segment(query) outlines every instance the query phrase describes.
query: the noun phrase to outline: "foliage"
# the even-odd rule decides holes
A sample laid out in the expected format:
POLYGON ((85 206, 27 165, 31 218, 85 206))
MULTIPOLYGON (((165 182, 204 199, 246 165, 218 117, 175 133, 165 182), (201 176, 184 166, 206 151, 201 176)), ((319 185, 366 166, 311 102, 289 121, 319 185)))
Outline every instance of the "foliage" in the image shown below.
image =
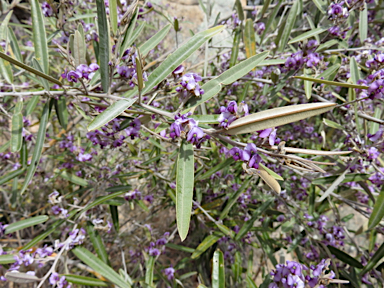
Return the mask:
POLYGON ((384 96, 383 9, 381 1, 328 2, 324 0, 265 0, 261 8, 245 7, 237 0, 232 15, 223 19, 212 13, 212 2, 199 1, 202 12, 212 25, 200 32, 182 33, 183 21, 171 15, 165 6, 135 0, 57 1, 20 3, 0 1, 2 21, 0 27, 0 204, 0 280, 41 287, 103 286, 134 287, 332 287, 378 287, 384 284, 383 218, 384 214, 384 135, 383 104, 384 96))

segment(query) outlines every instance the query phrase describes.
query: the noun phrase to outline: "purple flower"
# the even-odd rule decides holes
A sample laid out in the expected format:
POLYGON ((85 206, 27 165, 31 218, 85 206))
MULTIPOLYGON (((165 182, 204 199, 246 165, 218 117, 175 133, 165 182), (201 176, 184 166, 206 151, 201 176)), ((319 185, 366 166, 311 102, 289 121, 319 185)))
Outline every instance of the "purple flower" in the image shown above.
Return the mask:
POLYGON ((160 255, 160 253, 159 249, 151 247, 148 251, 149 255, 155 257, 160 255))
POLYGON ((82 74, 79 72, 75 71, 72 71, 68 72, 67 76, 67 80, 70 82, 74 82, 77 83, 78 78, 82 77, 82 74))
POLYGON ((246 158, 246 157, 248 157, 243 155, 246 154, 248 155, 249 158, 249 154, 248 153, 244 153, 244 151, 237 147, 234 147, 230 149, 228 153, 229 154, 233 157, 234 161, 235 159, 236 161, 241 159, 242 160, 246 158))
POLYGON ((53 11, 52 7, 46 2, 43 2, 42 5, 42 11, 45 17, 51 17, 53 15, 53 11))
POLYGON ((91 63, 89 66, 89 70, 92 72, 96 72, 99 68, 99 65, 95 63, 91 63))
POLYGON ((222 112, 219 117, 218 120, 220 124, 221 127, 226 128, 234 121, 236 120, 236 116, 235 116, 229 112, 222 112))
POLYGON ((124 65, 120 65, 117 69, 118 74, 122 77, 127 78, 129 78, 131 74, 131 71, 129 67, 128 69, 128 67, 124 65))
POLYGON ((292 57, 288 57, 285 63, 285 67, 290 68, 295 68, 296 66, 296 60, 292 57))
POLYGON ((79 153, 79 154, 76 158, 78 161, 83 162, 89 161, 92 160, 92 155, 87 153, 88 154, 79 153))
POLYGON ((58 273, 54 272, 53 272, 50 277, 49 280, 50 284, 52 285, 56 285, 57 283, 60 279, 60 277, 58 273))
POLYGON ((179 65, 172 73, 174 76, 175 77, 177 78, 181 76, 185 69, 183 65, 179 65))
POLYGON ((259 168, 259 164, 261 161, 262 160, 259 154, 254 154, 256 155, 253 155, 250 159, 248 163, 249 167, 257 169, 259 168))
POLYGON ((197 144, 201 138, 203 138, 205 135, 203 131, 198 126, 194 126, 189 132, 187 136, 187 141, 193 144, 197 144))
POLYGON ((236 101, 231 101, 228 103, 227 110, 227 111, 234 114, 237 113, 237 105, 236 101))
POLYGON ((174 277, 175 269, 173 267, 169 267, 169 268, 164 269, 164 273, 167 277, 168 280, 171 281, 175 278, 174 277))

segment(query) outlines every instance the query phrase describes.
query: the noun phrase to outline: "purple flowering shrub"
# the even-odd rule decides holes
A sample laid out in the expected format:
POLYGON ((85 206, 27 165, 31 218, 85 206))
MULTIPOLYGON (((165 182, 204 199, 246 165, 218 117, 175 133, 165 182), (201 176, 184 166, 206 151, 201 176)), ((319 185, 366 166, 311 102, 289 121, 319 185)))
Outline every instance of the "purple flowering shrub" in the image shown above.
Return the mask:
POLYGON ((263 8, 242 5, 237 0, 234 12, 220 20, 209 2, 200 4, 208 23, 216 23, 202 31, 182 29, 184 19, 173 15, 168 6, 144 1, 122 0, 48 1, 32 0, 27 3, 1 1, 0 9, 0 263, 0 287, 39 287, 219 287, 308 288, 341 287, 381 287, 384 283, 384 119, 384 41, 381 3, 370 1, 265 1, 263 8), (20 7, 25 10, 21 18, 20 7))

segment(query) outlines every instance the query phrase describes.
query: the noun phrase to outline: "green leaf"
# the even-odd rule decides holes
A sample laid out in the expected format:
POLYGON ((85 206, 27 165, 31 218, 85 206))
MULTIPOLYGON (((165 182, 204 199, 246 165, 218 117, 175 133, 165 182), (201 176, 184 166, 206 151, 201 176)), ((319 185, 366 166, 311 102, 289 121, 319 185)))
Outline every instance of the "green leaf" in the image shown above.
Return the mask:
POLYGON ((116 285, 122 288, 130 288, 131 286, 125 281, 121 278, 119 274, 114 271, 111 267, 106 264, 89 251, 86 249, 82 247, 77 247, 72 250, 72 251, 77 257, 87 265, 89 266, 98 273, 100 274, 116 285))
MULTIPOLYGON (((379 123, 375 122, 373 122, 370 124, 370 128, 369 133, 373 135, 374 134, 376 134, 379 129, 379 123)), ((374 113, 373 117, 379 119, 381 119, 382 109, 380 107, 376 107, 374 113)))
POLYGON ((333 39, 333 40, 328 41, 318 46, 318 47, 315 52, 321 52, 325 50, 330 47, 339 43, 337 40, 333 39))
POLYGON ((40 99, 40 96, 32 96, 27 105, 26 110, 26 116, 30 115, 33 111, 34 112, 37 105, 40 99))
POLYGON ((55 101, 55 106, 56 114, 57 114, 60 125, 66 130, 67 129, 68 121, 69 114, 68 113, 66 101, 66 97, 64 96, 59 96, 59 99, 55 101))
POLYGON ((78 30, 76 30, 74 36, 74 40, 73 51, 72 51, 74 58, 75 62, 75 66, 77 67, 81 64, 86 64, 86 48, 84 39, 81 34, 78 30))
POLYGON ((139 50, 141 53, 143 57, 144 57, 162 41, 168 33, 170 29, 173 26, 170 24, 168 24, 149 39, 146 42, 139 46, 139 50))
POLYGON ((8 234, 27 228, 36 225, 46 222, 49 218, 48 216, 45 215, 33 217, 23 220, 17 221, 7 226, 4 233, 7 234, 8 234))
POLYGON ((109 13, 111 25, 112 31, 114 36, 115 35, 116 35, 118 27, 117 7, 117 1, 120 1, 118 0, 109 0, 109 13))
POLYGON ((358 85, 354 84, 346 83, 331 81, 324 80, 310 77, 298 76, 294 76, 294 78, 310 81, 317 83, 323 84, 332 85, 343 87, 361 89, 368 89, 368 86, 358 85))
POLYGON ((327 12, 328 6, 326 1, 322 0, 312 0, 314 4, 315 4, 322 14, 326 14, 327 12))
POLYGON ((102 287, 108 286, 108 283, 105 282, 96 278, 93 278, 84 276, 69 274, 62 274, 59 276, 65 276, 65 280, 66 280, 71 283, 86 286, 95 286, 99 287, 104 286, 102 287))
POLYGON ((368 262, 366 266, 361 270, 360 274, 361 276, 363 275, 375 267, 375 266, 384 256, 384 243, 383 243, 371 258, 368 262))
MULTIPOLYGON (((13 73, 12 68, 9 62, 4 60, 0 58, 0 73, 6 81, 7 82, 11 85, 13 85, 13 73)), ((2 54, 3 50, 0 46, 0 54, 1 52, 2 54)))
POLYGON ((191 115, 190 118, 192 118, 199 122, 201 124, 217 124, 219 123, 218 119, 219 117, 218 113, 217 115, 191 115))
POLYGON ((61 86, 63 86, 63 84, 58 80, 29 66, 24 64, 21 62, 9 56, 2 52, 0 52, 0 58, 1 58, 15 65, 41 77, 61 86))
POLYGON ((4 17, 0 26, 0 40, 5 40, 3 41, 7 42, 8 36, 8 24, 10 20, 13 13, 13 10, 12 10, 4 17))
POLYGON ((260 216, 274 201, 273 199, 266 200, 263 204, 254 211, 252 217, 247 221, 244 224, 241 228, 237 235, 235 236, 235 240, 237 241, 244 237, 245 234, 252 228, 254 223, 260 216))
POLYGON ((86 226, 86 230, 88 235, 97 254, 99 259, 100 259, 105 263, 109 265, 110 265, 107 252, 105 248, 105 246, 100 236, 100 235, 93 225, 92 225, 89 221, 86 226))
POLYGON ((8 255, 0 255, 0 265, 9 264, 11 264, 15 262, 16 261, 14 257, 14 255, 10 255, 12 254, 8 255))
POLYGON ((213 258, 212 279, 212 288, 224 288, 225 286, 225 271, 224 258, 223 254, 220 250, 216 250, 214 253, 213 258))
POLYGON ((335 122, 325 118, 323 118, 323 122, 326 126, 337 129, 344 130, 343 126, 335 122))
POLYGON ((44 22, 44 18, 42 13, 40 4, 38 0, 30 0, 31 6, 32 22, 33 32, 33 37, 35 56, 37 60, 42 66, 42 70, 44 74, 49 74, 48 45, 47 46, 46 32, 44 22))
POLYGON ((62 171, 60 174, 61 177, 77 185, 86 187, 88 185, 88 181, 77 176, 67 172, 68 171, 62 171))
POLYGON ((242 185, 236 192, 231 195, 225 207, 221 213, 219 219, 222 220, 227 217, 228 214, 232 207, 237 201, 237 200, 244 191, 246 189, 249 187, 249 184, 252 178, 248 178, 248 179, 244 181, 242 185))
POLYGON ((384 188, 382 188, 382 190, 379 195, 373 208, 373 210, 369 219, 368 225, 368 229, 371 229, 377 226, 380 222, 384 216, 384 188))
POLYGON ((363 42, 367 39, 368 33, 368 10, 367 5, 365 2, 364 5, 363 10, 360 10, 359 19, 359 35, 361 43, 365 43, 363 42))
POLYGON ((190 221, 192 205, 193 196, 194 178, 194 164, 193 145, 189 143, 183 141, 180 147, 177 163, 176 188, 176 216, 177 226, 180 237, 182 241, 184 241, 188 233, 190 221))
POLYGON ((11 134, 11 152, 16 152, 20 151, 22 143, 22 137, 23 119, 22 115, 19 111, 19 113, 15 113, 12 117, 11 134))
POLYGON ((197 181, 203 180, 208 178, 213 174, 230 165, 236 161, 232 158, 228 158, 224 161, 223 161, 217 165, 213 167, 206 172, 202 175, 197 177, 197 181))
POLYGON ((191 254, 191 259, 195 259, 199 258, 201 254, 202 254, 209 248, 213 245, 221 238, 225 235, 219 232, 216 232, 212 234, 204 238, 204 239, 198 246, 194 251, 192 255, 191 254))
POLYGON ((276 18, 278 12, 279 12, 282 2, 282 0, 279 0, 277 4, 276 2, 276 5, 273 10, 270 14, 268 18, 268 20, 265 26, 265 29, 261 37, 261 43, 263 42, 265 35, 269 32, 269 28, 270 28, 273 22, 276 18))
POLYGON ((118 116, 137 101, 137 98, 131 98, 133 99, 121 100, 114 103, 110 106, 103 112, 94 118, 90 124, 88 126, 88 130, 91 131, 99 128, 103 126, 118 116))
POLYGON ((7 142, 1 146, 0 147, 0 153, 2 153, 7 150, 10 146, 10 141, 7 142))
POLYGON ((271 0, 268 0, 264 1, 264 2, 261 12, 257 15, 259 18, 260 19, 262 18, 264 14, 267 10, 268 9, 271 2, 271 0))
POLYGON ((297 42, 302 41, 311 37, 313 37, 324 32, 328 30, 328 28, 323 28, 319 27, 306 32, 294 38, 288 42, 288 44, 292 44, 297 42))
MULTIPOLYGON (((48 82, 45 78, 38 77, 39 81, 40 79, 41 84, 44 88, 47 91, 51 90, 50 89, 48 82)), ((34 59, 33 57, 32 63, 33 61, 33 65, 35 69, 41 72, 43 72, 42 68, 40 64, 35 57, 34 59)))
POLYGON ((327 247, 332 254, 336 256, 336 258, 349 265, 353 267, 355 267, 361 269, 364 267, 359 261, 342 251, 332 246, 328 245, 327 247))
POLYGON ((118 192, 117 192, 98 198, 94 201, 83 208, 83 211, 86 211, 98 205, 102 204, 108 200, 112 199, 126 193, 126 191, 120 191, 118 192))
MULTIPOLYGON (((322 73, 318 76, 315 78, 322 79, 330 81, 333 81, 340 67, 340 64, 335 64, 327 69, 322 73)), ((309 80, 308 82, 310 82, 309 80)))
POLYGON ((277 180, 284 181, 284 178, 283 178, 272 170, 267 167, 264 165, 260 163, 259 162, 259 166, 260 166, 274 178, 277 180))
POLYGON ((188 253, 192 253, 196 250, 195 249, 188 247, 175 244, 171 243, 167 243, 165 246, 168 248, 181 251, 188 253))
POLYGON ((133 33, 136 28, 136 23, 138 15, 137 11, 133 16, 131 20, 128 28, 124 36, 124 40, 123 43, 120 48, 120 53, 122 56, 124 52, 133 42, 131 37, 133 33))
POLYGON ((46 129, 49 117, 50 111, 50 104, 48 101, 44 106, 42 113, 42 115, 40 121, 39 128, 33 153, 31 161, 31 163, 28 168, 26 177, 25 177, 23 186, 22 187, 20 192, 21 194, 22 195, 29 184, 33 177, 40 160, 43 147, 46 135, 46 129))
POLYGON ((138 38, 140 34, 141 35, 144 28, 147 24, 148 23, 142 22, 133 32, 130 38, 129 37, 128 47, 132 45, 137 38, 138 38))
POLYGON ((201 88, 204 89, 204 94, 199 98, 195 97, 187 103, 187 109, 182 112, 185 113, 190 109, 199 105, 209 100, 217 94, 219 93, 223 85, 228 85, 234 82, 245 75, 249 72, 264 60, 267 56, 269 52, 265 51, 248 59, 243 61, 230 69, 224 72, 219 76, 211 80, 204 84, 201 88))
MULTIPOLYGON (((345 179, 340 183, 354 182, 363 181, 367 180, 370 176, 370 174, 347 174, 346 176, 345 174, 345 179)), ((312 181, 312 184, 315 185, 321 185, 333 183, 338 177, 340 175, 332 175, 334 176, 330 176, 321 178, 317 178, 312 181)))
MULTIPOLYGON (((118 207, 115 205, 109 205, 111 216, 113 224, 114 227, 117 233, 119 233, 119 227, 120 229, 119 220, 119 216, 118 207)), ((125 200, 124 198, 123 200, 125 200)))
POLYGON ((108 93, 109 89, 109 44, 110 38, 109 40, 109 35, 107 19, 104 0, 96 0, 97 8, 98 26, 99 32, 98 30, 99 40, 99 54, 100 68, 101 80, 102 86, 104 93, 108 93))
POLYGON ((149 285, 151 287, 153 286, 154 270, 155 258, 152 256, 150 256, 146 262, 146 268, 145 279, 145 283, 149 285))
POLYGON ((244 44, 247 58, 251 58, 252 56, 256 55, 256 45, 255 32, 252 19, 247 19, 245 24, 244 33, 244 44))
POLYGON ((362 79, 361 78, 359 72, 358 65, 356 61, 355 57, 351 57, 350 60, 350 73, 351 79, 353 83, 353 84, 357 84, 358 80, 362 79))
MULTIPOLYGON (((307 99, 309 100, 311 98, 312 94, 312 82, 310 81, 304 81, 304 88, 306 96, 307 99)), ((310 70, 308 69, 304 69, 304 75, 307 76, 309 75, 307 75, 310 70)))
POLYGON ((1 185, 8 182, 9 181, 22 174, 25 170, 26 169, 19 169, 14 171, 13 171, 7 174, 0 178, 0 185, 1 185))
POLYGON ((299 4, 299 0, 296 0, 292 6, 288 15, 287 18, 286 24, 284 29, 285 29, 280 41, 279 46, 279 51, 284 51, 285 47, 287 43, 292 30, 295 25, 296 19, 297 19, 297 15, 299 4))
POLYGON ((336 104, 332 103, 311 103, 309 104, 305 104, 293 105, 270 109, 255 113, 249 115, 238 119, 231 123, 226 131, 227 134, 232 135, 251 133, 269 128, 276 127, 301 120, 324 113, 334 108, 336 104))
POLYGON ((232 47, 231 56, 229 62, 229 66, 230 68, 234 66, 236 64, 238 56, 239 51, 239 47, 242 33, 242 29, 238 28, 234 31, 234 37, 232 47))

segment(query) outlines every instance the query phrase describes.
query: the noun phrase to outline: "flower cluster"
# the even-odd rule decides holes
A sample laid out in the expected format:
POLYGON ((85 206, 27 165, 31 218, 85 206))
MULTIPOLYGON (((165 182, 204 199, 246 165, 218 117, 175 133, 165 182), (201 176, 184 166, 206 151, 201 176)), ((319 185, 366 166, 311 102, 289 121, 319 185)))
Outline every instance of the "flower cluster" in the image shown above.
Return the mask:
POLYGON ((287 261, 287 265, 281 264, 276 265, 276 269, 271 272, 272 277, 273 275, 273 282, 267 287, 272 288, 302 288, 307 287, 326 288, 322 283, 322 279, 332 279, 336 276, 332 270, 326 275, 330 261, 329 259, 324 259, 317 265, 311 265, 309 269, 304 265, 294 261, 287 261))
POLYGON ((169 237, 170 233, 168 232, 166 232, 162 237, 154 242, 150 242, 148 249, 147 247, 146 249, 149 255, 155 257, 159 256, 165 249, 165 246, 168 242, 167 237, 169 237))
POLYGON ((328 11, 329 19, 332 20, 336 22, 341 22, 339 21, 348 18, 349 14, 348 8, 347 7, 343 7, 344 3, 344 1, 339 2, 341 3, 331 3, 329 7, 328 6, 328 11))
POLYGON ((322 57, 317 53, 313 52, 313 51, 317 46, 318 45, 316 40, 312 41, 307 42, 307 53, 305 57, 304 56, 302 51, 299 51, 294 53, 289 57, 287 59, 285 63, 285 67, 289 70, 295 70, 300 69, 302 68, 304 64, 309 68, 313 68, 317 67, 322 59, 322 57))
POLYGON ((176 115, 174 123, 171 124, 170 129, 170 136, 173 140, 178 137, 184 138, 186 137, 188 142, 195 144, 199 148, 204 141, 210 138, 210 136, 205 134, 202 129, 198 126, 198 122, 192 118, 188 118, 192 113, 188 113, 183 115, 176 115))
MULTIPOLYGON (((136 59, 140 57, 139 56, 137 50, 133 47, 125 50, 122 55, 121 59, 122 63, 118 66, 117 67, 117 72, 121 79, 128 83, 128 85, 132 88, 138 83, 137 74, 136 63, 136 59)), ((148 81, 148 77, 147 72, 143 71, 142 77, 144 81, 148 81)), ((112 48, 112 52, 114 52, 115 46, 112 48)))
POLYGON ((55 190, 55 191, 50 194, 49 193, 48 199, 49 197, 48 203, 53 204, 60 204, 58 205, 53 205, 51 208, 52 213, 55 215, 60 217, 61 218, 67 218, 69 217, 68 210, 62 207, 59 207, 63 205, 63 198, 62 196, 58 196, 60 195, 58 191, 55 190))
POLYGON ((234 121, 242 116, 250 115, 249 114, 249 110, 248 105, 244 103, 246 102, 241 102, 239 106, 237 105, 236 101, 230 101, 227 106, 228 107, 221 106, 220 111, 221 113, 218 119, 219 123, 220 126, 224 128, 228 128, 229 125, 234 121), (243 114, 245 115, 240 115, 243 114))
POLYGON ((257 148, 255 144, 253 143, 248 143, 244 150, 243 149, 236 147, 231 148, 228 153, 230 155, 237 161, 240 160, 245 162, 249 164, 247 165, 252 168, 258 169, 260 161, 262 160, 260 156, 257 152, 257 148))
POLYGON ((314 220, 313 216, 306 214, 303 216, 308 220, 307 225, 312 228, 317 229, 320 234, 323 235, 324 239, 322 242, 327 245, 330 245, 336 247, 340 247, 344 246, 344 241, 345 237, 343 228, 335 225, 328 228, 326 227, 329 220, 326 216, 322 215, 315 221, 312 220, 314 220))
MULTIPOLYGON (((176 87, 176 92, 177 92, 184 98, 188 97, 188 93, 198 97, 204 94, 204 90, 199 87, 201 86, 197 83, 201 81, 202 81, 202 77, 199 75, 195 73, 187 73, 181 77, 181 81, 180 84, 181 86, 176 87)), ((173 73, 175 75, 179 75, 185 69, 181 66, 179 66, 173 73)))
POLYGON ((71 82, 77 83, 79 78, 85 79, 86 80, 90 80, 93 76, 95 71, 96 72, 99 68, 98 64, 93 63, 89 65, 89 66, 85 64, 81 64, 75 69, 77 70, 72 70, 68 72, 65 69, 65 71, 61 76, 71 82))

